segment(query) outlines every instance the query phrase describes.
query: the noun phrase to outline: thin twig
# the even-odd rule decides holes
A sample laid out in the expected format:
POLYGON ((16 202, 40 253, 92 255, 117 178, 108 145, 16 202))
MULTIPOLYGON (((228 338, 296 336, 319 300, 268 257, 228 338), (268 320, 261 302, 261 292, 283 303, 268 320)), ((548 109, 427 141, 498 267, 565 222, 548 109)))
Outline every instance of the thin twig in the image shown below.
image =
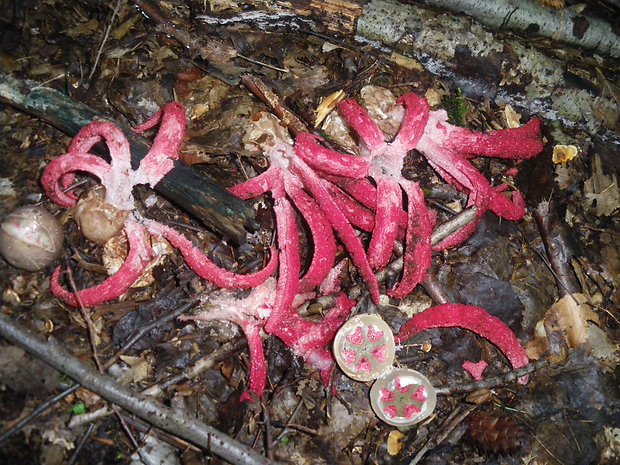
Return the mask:
POLYGON ((103 367, 98 356, 97 343, 96 344, 97 338, 96 331, 88 311, 83 304, 80 294, 77 289, 72 273, 71 268, 68 268, 67 272, 69 283, 79 305, 80 310, 85 322, 86 322, 89 335, 89 340, 92 350, 92 356, 99 371, 103 374, 103 367))
POLYGON ((467 416, 477 408, 477 405, 469 405, 461 412, 461 407, 457 407, 444 422, 442 426, 437 429, 437 434, 426 442, 409 463, 409 465, 417 465, 427 452, 433 449, 442 443, 467 416))
POLYGON ((14 321, 8 316, 0 312, 0 335, 11 343, 21 347, 36 357, 60 371, 66 374, 84 387, 140 417, 157 427, 183 438, 214 453, 234 464, 255 465, 276 464, 236 440, 180 409, 174 409, 148 397, 143 396, 120 384, 112 377, 101 374, 78 360, 70 354, 56 340, 43 341, 31 331, 14 321))
POLYGON ((152 330, 169 321, 171 321, 177 318, 181 315, 187 312, 201 301, 202 296, 195 296, 190 298, 188 302, 180 306, 175 310, 158 318, 143 326, 137 331, 127 341, 114 355, 111 359, 113 363, 141 338, 152 330))
MULTIPOLYGON (((70 285, 79 303, 81 313, 87 324, 92 351, 93 358, 100 374, 104 374, 106 369, 118 360, 116 356, 111 358, 108 362, 107 367, 102 366, 98 353, 97 344, 97 337, 95 328, 90 317, 89 310, 84 306, 76 287, 71 270, 69 268, 68 274, 70 285)), ((146 465, 153 465, 150 459, 141 449, 131 430, 127 425, 124 420, 117 405, 111 404, 112 409, 116 415, 126 435, 132 444, 135 450, 146 465)), ((129 347, 140 338, 130 339, 130 344, 126 344, 125 347, 129 347)))
POLYGON ((0 435, 0 444, 14 434, 22 429, 27 424, 46 410, 74 392, 79 388, 79 384, 75 384, 40 405, 27 416, 12 427, 0 435))
POLYGON ((102 40, 99 48, 97 52, 96 58, 90 73, 88 77, 88 81, 90 82, 94 74, 99 62, 101 55, 109 37, 110 32, 115 20, 121 5, 122 0, 117 0, 117 2, 111 18, 109 23, 105 31, 104 36, 102 40))
POLYGON ((300 413, 303 406, 303 399, 300 399, 292 413, 287 420, 286 424, 282 431, 278 434, 272 443, 272 447, 275 447, 282 438, 286 436, 290 431, 289 426, 296 416, 300 413))
POLYGON ((261 408, 262 408, 265 433, 264 445, 265 443, 265 451, 267 456, 270 460, 274 460, 274 454, 272 446, 272 440, 273 436, 272 431, 271 418, 269 410, 269 404, 265 400, 263 394, 260 399, 261 408))
POLYGON ((492 377, 488 377, 480 381, 465 384, 445 386, 436 388, 437 395, 452 395, 465 392, 472 392, 481 389, 489 388, 504 385, 521 377, 531 373, 549 364, 545 359, 540 359, 517 369, 512 370, 500 375, 492 377))
POLYGON ((80 453, 87 441, 90 437, 96 427, 96 423, 91 423, 87 430, 81 438, 76 447, 70 459, 66 465, 72 465, 76 463, 80 453))
POLYGON ((197 376, 234 353, 244 348, 247 344, 246 339, 239 339, 233 343, 226 343, 216 350, 201 358, 191 367, 178 374, 173 376, 157 385, 152 386, 143 391, 143 395, 151 397, 160 397, 168 387, 188 379, 193 379, 197 376))

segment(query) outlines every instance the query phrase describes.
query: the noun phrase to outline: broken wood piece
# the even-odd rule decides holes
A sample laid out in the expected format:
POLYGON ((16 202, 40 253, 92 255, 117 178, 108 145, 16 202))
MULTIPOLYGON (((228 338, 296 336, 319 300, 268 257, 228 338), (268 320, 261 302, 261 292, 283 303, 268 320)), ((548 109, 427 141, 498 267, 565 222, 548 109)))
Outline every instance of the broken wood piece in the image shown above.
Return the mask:
MULTIPOLYGON (((253 210, 250 205, 234 196, 194 168, 174 160, 174 168, 154 187, 157 192, 199 220, 207 227, 240 244, 246 241, 246 228, 251 230, 256 229, 253 210)), ((149 140, 133 132, 129 126, 118 123, 79 102, 74 101, 62 93, 29 80, 21 80, 7 74, 0 73, 0 101, 6 103, 46 122, 69 135, 74 136, 82 128, 96 119, 109 121, 121 128, 131 144, 132 164, 135 168, 148 151, 151 144, 149 140)))

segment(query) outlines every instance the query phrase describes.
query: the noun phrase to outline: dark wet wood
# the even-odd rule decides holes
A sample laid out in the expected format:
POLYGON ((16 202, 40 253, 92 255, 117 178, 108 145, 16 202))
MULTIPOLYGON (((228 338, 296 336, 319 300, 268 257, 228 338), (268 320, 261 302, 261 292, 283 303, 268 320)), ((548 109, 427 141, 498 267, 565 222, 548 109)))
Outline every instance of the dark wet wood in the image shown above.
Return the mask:
MULTIPOLYGON (((254 211, 249 204, 236 198, 223 188, 209 179, 199 171, 179 161, 175 161, 175 166, 155 187, 156 191, 203 223, 207 227, 240 244, 245 242, 246 229, 256 229, 254 218, 254 211)), ((109 121, 123 129, 131 145, 132 153, 132 163, 135 168, 149 150, 150 142, 145 138, 136 134, 127 126, 110 119, 79 102, 74 101, 65 95, 53 89, 40 86, 37 82, 26 80, 19 80, 10 75, 0 73, 0 100, 42 120, 71 136, 75 135, 83 127, 95 119, 109 121)))

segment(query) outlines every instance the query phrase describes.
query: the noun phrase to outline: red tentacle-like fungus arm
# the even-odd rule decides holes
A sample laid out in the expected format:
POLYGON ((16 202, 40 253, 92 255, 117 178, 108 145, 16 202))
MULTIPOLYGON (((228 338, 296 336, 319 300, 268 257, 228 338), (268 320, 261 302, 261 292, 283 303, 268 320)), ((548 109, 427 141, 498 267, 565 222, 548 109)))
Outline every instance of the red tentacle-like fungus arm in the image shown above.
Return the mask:
POLYGON ((468 238, 475 230, 484 213, 489 209, 502 218, 513 220, 521 220, 526 212, 524 201, 519 191, 514 191, 511 200, 501 193, 507 186, 492 187, 489 182, 468 160, 474 154, 514 159, 526 159, 538 154, 542 149, 542 143, 539 138, 540 121, 534 118, 519 128, 501 130, 484 134, 447 124, 447 113, 443 110, 432 112, 426 128, 417 148, 444 179, 456 188, 469 194, 468 206, 475 205, 477 209, 477 221, 472 222, 462 229, 447 237, 433 248, 439 251, 444 250, 460 243, 468 238))
POLYGON ((296 138, 296 154, 307 163, 314 168, 326 173, 337 175, 342 175, 352 178, 362 178, 367 177, 370 165, 364 158, 338 152, 327 148, 320 144, 321 138, 309 133, 299 133, 296 138))
POLYGON ((374 270, 381 269, 386 266, 392 253, 392 250, 399 231, 399 216, 402 210, 402 197, 401 188, 395 180, 387 176, 382 176, 377 179, 377 188, 376 192, 377 200, 377 206, 375 214, 375 222, 373 230, 373 234, 368 249, 368 260, 371 266, 374 270))
POLYGON ((139 171, 145 176, 144 183, 154 187, 174 166, 174 160, 178 159, 180 146, 184 138, 186 130, 186 121, 185 110, 183 106, 174 102, 167 104, 161 108, 145 123, 134 128, 135 132, 139 133, 149 129, 159 124, 160 126, 155 138, 152 146, 148 153, 141 161, 139 171))
POLYGON ((303 189, 300 183, 294 183, 286 181, 285 188, 288 195, 301 214, 307 224, 311 234, 313 251, 310 264, 299 283, 299 292, 306 292, 313 289, 320 284, 332 268, 334 264, 336 253, 336 245, 334 236, 328 220, 317 204, 303 189))
POLYGON ((286 332, 282 324, 294 315, 293 302, 299 290, 299 277, 301 269, 299 250, 299 235, 293 209, 284 192, 284 188, 281 183, 272 192, 275 201, 274 208, 278 241, 278 248, 280 255, 280 264, 275 298, 272 314, 265 326, 265 330, 280 337, 286 332))
POLYGON ((63 206, 73 206, 77 199, 72 192, 64 192, 72 183, 76 172, 86 172, 97 177, 106 189, 106 201, 122 210, 132 210, 134 206, 132 193, 133 185, 129 145, 126 138, 121 130, 109 122, 94 121, 80 130, 73 140, 66 154, 57 157, 48 164, 41 178, 41 182, 48 196, 57 203, 63 206), (108 164, 103 159, 87 152, 101 140, 105 140, 112 161, 108 164))
MULTIPOLYGON (((321 150, 321 156, 313 158, 311 154, 317 149, 313 141, 298 137, 295 151, 315 169, 329 178, 365 207, 374 211, 374 221, 371 240, 367 252, 367 261, 372 269, 382 269, 387 265, 395 242, 407 227, 410 232, 406 239, 410 245, 404 261, 404 282, 393 291, 397 295, 404 296, 423 280, 430 261, 430 230, 427 238, 416 241, 413 234, 427 232, 434 219, 417 196, 419 186, 416 191, 410 182, 401 175, 406 153, 415 147, 422 136, 429 117, 429 105, 425 99, 414 94, 407 94, 397 101, 404 106, 404 117, 399 131, 393 142, 386 142, 382 131, 364 108, 351 98, 339 103, 338 108, 344 119, 359 136, 361 142, 360 157, 346 156, 352 160, 364 159, 369 165, 368 173, 376 181, 376 188, 367 181, 348 175, 346 169, 340 166, 345 156, 321 150), (416 192, 416 198, 408 199, 408 212, 403 212, 404 197, 408 197, 416 192), (338 160, 337 170, 324 159, 338 160)), ((343 213, 351 217, 357 210, 348 202, 344 202, 343 213)), ((303 180, 311 190, 310 180, 303 180)), ((365 268, 360 268, 363 277, 365 268)), ((364 220, 363 227, 370 222, 364 220)), ((335 198, 342 198, 335 192, 335 198)), ((360 205, 359 212, 365 211, 360 205)))
MULTIPOLYGON (((527 365, 529 361, 525 352, 518 339, 506 324, 480 307, 453 303, 447 303, 430 308, 416 315, 404 324, 395 338, 397 344, 403 343, 413 335, 427 329, 449 327, 460 327, 473 332, 486 339, 497 347, 506 357, 515 369, 527 365)), ((525 376, 518 379, 521 384, 527 383, 529 377, 525 376)))
POLYGON ((323 179, 318 176, 302 159, 297 159, 292 161, 292 168, 299 176, 329 220, 332 226, 337 233, 340 239, 351 256, 351 259, 358 269, 368 288, 370 295, 375 303, 379 303, 379 290, 378 283, 369 264, 362 242, 330 194, 323 179))
POLYGON ((60 283, 61 268, 57 267, 51 276, 51 289, 54 295, 69 305, 76 307, 82 305, 86 307, 94 306, 118 297, 128 291, 135 281, 139 279, 149 262, 154 256, 154 252, 145 240, 145 230, 130 216, 126 221, 124 231, 127 237, 129 249, 127 257, 118 271, 103 282, 90 288, 77 291, 77 293, 66 290, 60 283))
POLYGON ((224 269, 218 266, 210 260, 200 248, 196 246, 182 234, 174 229, 151 220, 144 219, 142 222, 149 232, 154 235, 165 237, 170 243, 174 247, 179 250, 190 268, 197 274, 206 280, 220 287, 227 288, 249 288, 254 287, 263 282, 274 273, 277 267, 278 260, 276 250, 272 247, 270 251, 270 260, 264 268, 254 273, 244 274, 235 273, 224 269))
POLYGON ((414 289, 416 285, 425 280, 427 271, 431 264, 431 237, 435 221, 435 216, 430 214, 424 204, 424 194, 417 183, 402 179, 399 183, 407 195, 408 203, 408 220, 405 242, 404 263, 409 265, 404 267, 402 279, 395 287, 388 291, 388 295, 395 298, 404 298, 414 289))
POLYGON ((254 288, 247 297, 239 298, 228 291, 221 290, 210 295, 205 299, 206 310, 192 316, 182 316, 178 318, 183 321, 191 320, 210 321, 228 321, 240 326, 247 340, 250 353, 250 366, 248 390, 242 394, 241 400, 252 400, 252 395, 261 396, 266 384, 267 366, 264 354, 262 338, 260 332, 271 312, 276 286, 274 278, 269 278, 254 288))
POLYGON ((529 159, 542 151, 544 145, 540 139, 540 119, 532 118, 525 124, 517 128, 502 129, 486 133, 481 133, 464 128, 452 126, 445 144, 449 148, 464 156, 482 156, 513 159, 529 159))

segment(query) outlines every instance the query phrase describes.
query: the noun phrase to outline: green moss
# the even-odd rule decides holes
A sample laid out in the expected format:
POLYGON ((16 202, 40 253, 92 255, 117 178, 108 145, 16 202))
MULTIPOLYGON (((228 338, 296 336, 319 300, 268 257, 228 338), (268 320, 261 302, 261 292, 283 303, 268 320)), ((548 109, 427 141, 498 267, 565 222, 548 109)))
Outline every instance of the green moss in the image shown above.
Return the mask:
POLYGON ((458 88, 456 94, 444 96, 441 101, 442 107, 448 112, 448 123, 459 126, 464 126, 465 118, 469 110, 468 106, 462 94, 462 90, 458 88))

